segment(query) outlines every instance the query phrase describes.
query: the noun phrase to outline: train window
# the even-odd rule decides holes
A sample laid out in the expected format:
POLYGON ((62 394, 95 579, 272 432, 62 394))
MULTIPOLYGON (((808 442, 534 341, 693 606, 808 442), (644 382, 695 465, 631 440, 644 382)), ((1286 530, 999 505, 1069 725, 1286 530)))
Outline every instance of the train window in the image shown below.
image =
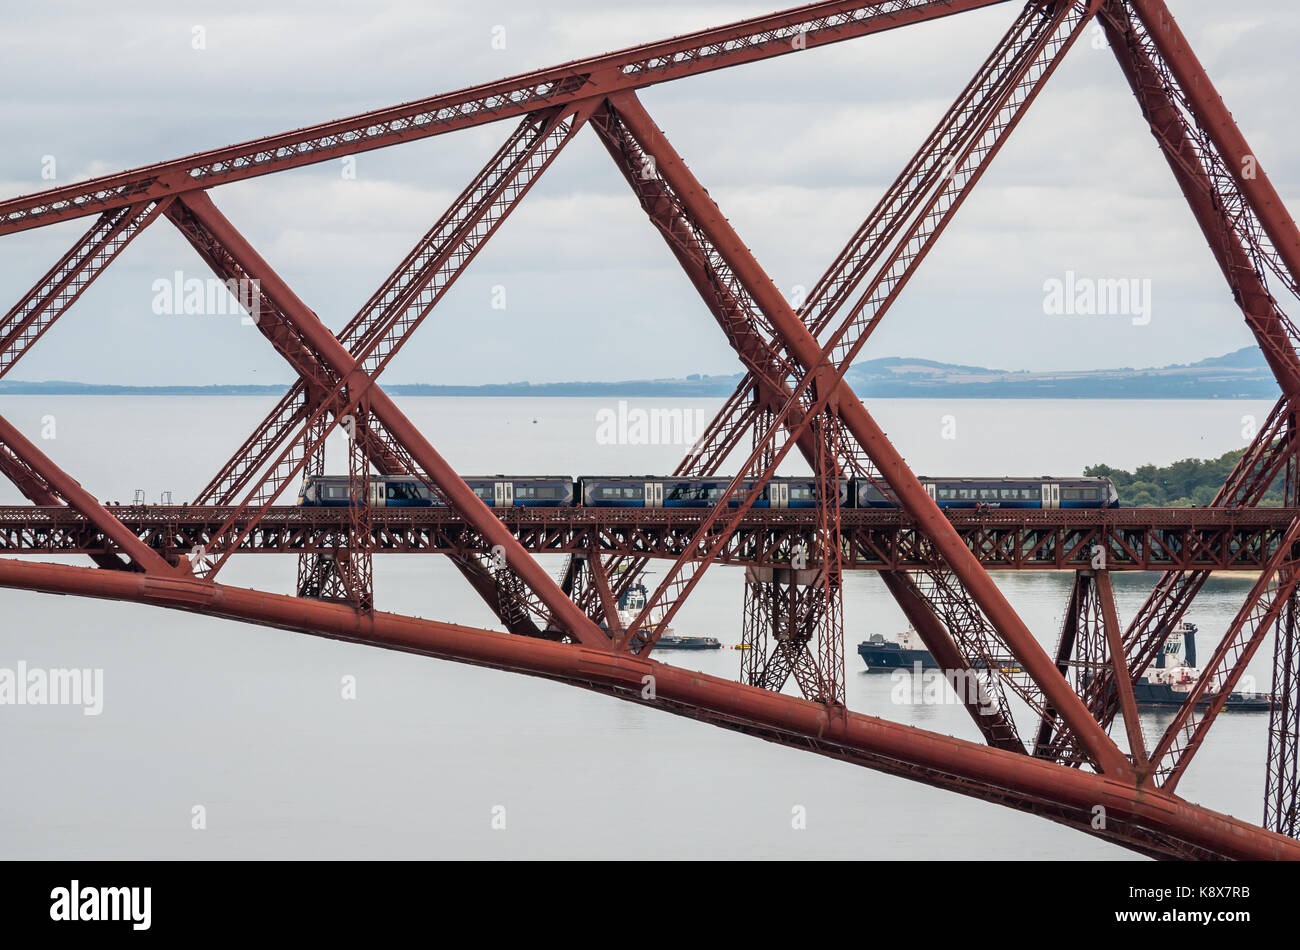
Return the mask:
POLYGON ((389 482, 386 488, 386 497, 390 500, 403 500, 412 501, 419 500, 421 496, 416 485, 411 483, 393 483, 389 482))
POLYGON ((1096 501, 1099 497, 1098 489, 1092 488, 1086 489, 1062 489, 1061 494, 1062 501, 1096 501))
POLYGON ((633 500, 642 498, 642 490, 633 486, 622 487, 602 486, 596 490, 597 497, 608 500, 633 500))
POLYGON ((811 500, 813 496, 813 492, 811 488, 806 486, 795 486, 791 485, 789 492, 789 497, 791 501, 800 500, 811 500))
POLYGON ((323 486, 323 497, 328 500, 346 500, 350 497, 349 490, 349 486, 345 484, 334 484, 323 486))
POLYGON ((515 499, 546 500, 560 500, 563 496, 560 486, 552 485, 530 485, 515 483, 514 494, 515 499))

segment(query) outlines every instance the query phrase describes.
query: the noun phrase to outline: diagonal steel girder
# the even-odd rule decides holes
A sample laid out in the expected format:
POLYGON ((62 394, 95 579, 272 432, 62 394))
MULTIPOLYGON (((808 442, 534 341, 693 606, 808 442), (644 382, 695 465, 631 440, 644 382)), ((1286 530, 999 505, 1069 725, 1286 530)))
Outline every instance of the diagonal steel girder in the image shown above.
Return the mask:
POLYGON ((542 108, 615 93, 806 50, 1003 3, 1008 0, 837 0, 807 4, 786 10, 423 99, 217 149, 0 202, 0 235, 108 210, 148 198, 157 199, 416 140, 526 114, 542 108))
MULTIPOLYGON (((608 639, 569 599, 485 504, 467 485, 331 333, 203 193, 186 195, 178 201, 249 279, 257 281, 262 296, 272 304, 271 312, 262 314, 257 326, 301 374, 333 389, 347 388, 349 404, 368 398, 374 423, 432 479, 441 496, 493 546, 504 552, 507 563, 538 596, 562 628, 584 644, 608 644, 608 639), (308 352, 301 354, 294 349, 300 344, 308 352)), ((217 567, 229 557, 231 551, 225 551, 217 567)))
POLYGON ((119 520, 17 430, 9 421, 0 416, 0 449, 31 472, 58 498, 79 512, 91 523, 124 555, 130 558, 133 570, 164 574, 175 574, 176 570, 149 546, 145 544, 119 520))
POLYGON ((1300 231, 1258 159, 1175 20, 1164 0, 1124 0, 1142 24, 1146 33, 1195 113, 1206 136, 1225 160, 1226 169, 1252 209, 1285 267, 1292 289, 1300 282, 1300 231))
POLYGON ((655 157, 657 169, 688 207, 696 223, 707 234, 713 246, 745 285, 788 349, 809 371, 806 380, 827 379, 829 391, 819 394, 823 399, 837 398, 840 417, 898 497, 900 504, 937 548, 1044 693, 1076 732, 1104 771, 1120 774, 1132 773, 1128 761, 1092 717, 998 589, 850 388, 835 376, 826 353, 756 261, 714 203, 633 96, 624 95, 613 100, 623 120, 647 152, 655 157))

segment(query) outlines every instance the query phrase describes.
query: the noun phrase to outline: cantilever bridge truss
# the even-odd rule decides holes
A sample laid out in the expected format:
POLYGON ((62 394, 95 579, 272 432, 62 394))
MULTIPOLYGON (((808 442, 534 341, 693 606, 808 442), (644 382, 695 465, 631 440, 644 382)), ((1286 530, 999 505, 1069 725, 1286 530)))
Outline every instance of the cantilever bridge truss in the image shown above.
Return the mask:
MULTIPOLYGON (((34 551, 13 539, 41 537, 92 558, 86 567, 0 557, 0 586, 146 603, 546 677, 1030 812, 1158 858, 1300 858, 1297 753, 1300 712, 1300 506, 1295 429, 1300 387, 1300 335, 1278 301, 1300 297, 1300 233, 1162 0, 923 0, 818 3, 0 203, 0 235, 85 217, 90 228, 0 321, 0 377, 8 373, 142 230, 164 219, 181 232, 220 279, 257 288, 249 304, 259 330, 299 379, 182 514, 110 511, 0 417, 0 469, 33 504, 4 512, 3 549, 34 551), (1087 29, 1103 33, 1283 395, 1203 519, 1162 541, 1127 540, 1115 519, 1094 524, 1087 551, 1128 546, 1138 567, 1165 571, 1127 626, 1117 616, 1105 557, 1052 564, 1078 570, 1055 654, 1044 649, 989 577, 988 567, 1027 567, 1019 534, 1002 543, 1009 560, 989 563, 987 534, 944 516, 842 377, 1059 65, 1087 29), (597 136, 734 349, 747 374, 677 473, 712 476, 730 458, 743 457, 731 487, 742 500, 675 523, 672 543, 639 548, 596 526, 569 532, 565 570, 554 578, 532 556, 549 548, 485 505, 377 384, 380 374, 563 149, 584 127, 597 136), (782 295, 637 97, 646 86, 1005 4, 1011 27, 799 308, 782 295), (511 127, 501 147, 342 331, 333 334, 212 201, 214 186, 498 121, 511 127), (982 689, 966 703, 984 742, 962 741, 845 708, 841 574, 863 565, 862 553, 945 669, 976 676, 982 689), (385 613, 375 604, 371 560, 392 536, 391 516, 368 506, 369 473, 417 475, 443 500, 457 533, 427 548, 445 553, 501 620, 504 633, 385 613), (1263 825, 1193 806, 1175 791, 1230 693, 1270 633, 1276 648, 1263 825), (1204 674, 1162 736, 1144 736, 1132 690, 1215 567, 1235 565, 1248 547, 1259 580, 1204 665, 1204 674), (217 579, 230 556, 279 531, 284 488, 321 469, 329 437, 346 438, 354 506, 312 542, 276 548, 299 553, 297 596, 234 588, 217 579), (906 557, 873 556, 859 524, 838 510, 838 491, 822 491, 820 507, 749 561, 735 556, 752 530, 756 493, 793 452, 828 486, 849 475, 872 479, 899 505, 890 537, 907 537, 906 557), (710 565, 746 562, 743 662, 739 683, 656 663, 655 641, 710 565), (667 565, 643 612, 625 627, 613 603, 653 556, 667 565), (1286 508, 1257 522, 1247 517, 1273 483, 1285 484, 1286 508)), ((650 514, 623 525, 621 537, 661 537, 650 514)))

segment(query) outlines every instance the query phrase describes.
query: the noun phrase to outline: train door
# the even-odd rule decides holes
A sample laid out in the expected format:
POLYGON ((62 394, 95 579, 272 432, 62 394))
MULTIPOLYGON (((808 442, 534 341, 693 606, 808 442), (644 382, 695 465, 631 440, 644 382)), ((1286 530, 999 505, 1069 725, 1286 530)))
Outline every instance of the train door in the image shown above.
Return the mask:
POLYGON ((1042 507, 1045 509, 1060 509, 1060 485, 1057 483, 1043 483, 1042 488, 1042 507))
POLYGON ((785 483, 770 482, 768 487, 769 499, 769 507, 774 508, 789 508, 789 485, 785 483))
POLYGON ((507 508, 514 506, 513 482, 494 482, 493 506, 497 508, 507 508))
POLYGON ((663 508, 664 486, 662 482, 646 482, 644 486, 644 507, 649 508, 663 508))
POLYGON ((370 487, 369 502, 371 507, 386 506, 386 483, 381 479, 370 479, 370 487))
POLYGON ((932 500, 937 501, 936 487, 934 483, 926 483, 925 488, 927 493, 932 500))

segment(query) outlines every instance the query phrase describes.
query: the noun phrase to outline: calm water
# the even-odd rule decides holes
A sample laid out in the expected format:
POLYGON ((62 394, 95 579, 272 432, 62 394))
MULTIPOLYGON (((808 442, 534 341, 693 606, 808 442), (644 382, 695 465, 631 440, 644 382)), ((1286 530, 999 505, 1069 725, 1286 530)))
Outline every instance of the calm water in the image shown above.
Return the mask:
MULTIPOLYGON (((104 671, 104 712, 92 718, 73 707, 0 706, 0 735, 8 779, 0 799, 0 858, 468 857, 1119 858, 1127 853, 1039 819, 566 687, 533 679, 151 608, 0 590, 0 666, 100 668, 104 671), (807 808, 807 830, 790 828, 795 805, 807 808), (343 700, 341 682, 350 675, 358 686, 355 700, 343 700), (190 828, 194 806, 206 809, 206 830, 190 828), (497 806, 504 808, 505 830, 491 827, 497 806)), ((1262 421, 1270 405, 1253 402, 926 401, 873 402, 872 410, 916 471, 939 474, 1071 474, 1096 461, 1126 467, 1220 454, 1243 445, 1250 415, 1262 421)), ((129 501, 136 488, 184 501, 195 493, 274 401, 262 398, 10 397, 0 411, 100 499, 129 501), (55 438, 40 440, 52 417, 55 438)), ((684 451, 675 445, 609 445, 597 436, 597 413, 617 404, 597 399, 407 399, 398 402, 460 472, 632 473, 669 471, 684 451)), ((874 575, 854 574, 845 583, 849 701, 852 708, 972 739, 976 732, 959 706, 895 706, 890 677, 865 675, 853 649, 866 635, 901 630, 903 617, 874 575)), ((1179 788, 1187 798, 1258 822, 1260 817, 1267 715, 1224 715, 1179 788)), ((495 620, 442 558, 377 557, 376 594, 383 609, 489 627, 495 620)), ((683 632, 738 639, 743 580, 738 570, 713 567, 674 623, 683 632)), ((1068 575, 1000 575, 997 581, 1045 646, 1054 647, 1070 585, 1068 575)), ((1212 579, 1190 616, 1202 629, 1202 648, 1230 622, 1252 582, 1247 576, 1212 579)), ((292 557, 235 558, 221 577, 227 583, 291 593, 295 567, 292 557)), ((709 655, 664 655, 669 661, 734 678, 740 654, 726 650, 709 655)), ((1121 620, 1132 616, 1155 576, 1120 575, 1115 582, 1121 620)), ((713 400, 631 401, 630 407, 712 412, 713 400)), ((1272 645, 1267 643, 1250 671, 1266 689, 1272 645)), ((1152 715, 1143 723, 1149 738, 1168 720, 1152 715)), ((0 504, 22 501, 6 482, 0 504)))

